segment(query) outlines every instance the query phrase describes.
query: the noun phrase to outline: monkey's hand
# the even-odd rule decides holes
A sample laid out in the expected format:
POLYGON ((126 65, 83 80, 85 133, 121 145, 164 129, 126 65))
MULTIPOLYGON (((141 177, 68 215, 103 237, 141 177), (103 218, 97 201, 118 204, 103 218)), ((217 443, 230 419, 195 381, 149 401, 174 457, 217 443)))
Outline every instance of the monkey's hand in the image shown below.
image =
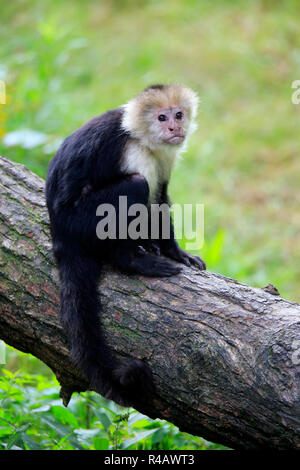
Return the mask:
POLYGON ((174 241, 174 243, 169 244, 161 246, 161 252, 162 254, 182 263, 189 267, 193 266, 200 270, 205 270, 206 266, 205 262, 197 255, 193 255, 183 250, 179 247, 178 243, 174 241))

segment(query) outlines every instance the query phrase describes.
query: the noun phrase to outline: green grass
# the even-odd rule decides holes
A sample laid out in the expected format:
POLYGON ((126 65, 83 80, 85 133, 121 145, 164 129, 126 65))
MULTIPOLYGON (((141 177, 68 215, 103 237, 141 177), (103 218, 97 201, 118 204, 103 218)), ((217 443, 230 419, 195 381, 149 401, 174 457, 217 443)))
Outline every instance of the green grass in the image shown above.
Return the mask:
POLYGON ((23 163, 45 178, 48 162, 61 140, 91 117, 123 103, 150 83, 179 81, 195 89, 201 97, 198 129, 192 137, 188 150, 174 172, 171 184, 172 200, 181 203, 203 203, 205 207, 205 245, 201 252, 210 269, 249 284, 262 287, 270 282, 276 285, 282 295, 291 300, 300 301, 298 285, 300 276, 300 200, 299 179, 300 169, 299 146, 300 107, 291 103, 291 83, 300 77, 300 45, 299 24, 300 6, 297 0, 283 2, 267 0, 211 1, 207 0, 133 1, 129 0, 74 2, 14 0, 1 6, 0 47, 0 79, 5 80, 7 88, 7 104, 0 106, 0 154, 23 163), (44 142, 28 150, 28 135, 25 143, 8 147, 5 143, 12 132, 25 129, 40 132, 44 142))
POLYGON ((7 85, 7 104, 0 107, 0 136, 20 129, 30 129, 45 134, 45 143, 28 150, 20 145, 8 147, 0 143, 0 152, 9 158, 22 162, 45 178, 48 162, 60 141, 89 118, 113 107, 117 107, 150 83, 180 81, 194 88, 202 98, 197 130, 184 157, 174 173, 171 185, 172 200, 182 203, 202 202, 205 206, 205 253, 220 230, 225 233, 222 253, 216 263, 208 264, 208 268, 258 286, 272 282, 289 299, 300 300, 297 285, 300 273, 299 236, 300 225, 299 204, 299 174, 300 168, 298 132, 300 121, 300 108, 291 103, 291 82, 299 77, 299 49, 298 18, 300 7, 297 1, 278 2, 184 1, 91 1, 87 3, 76 1, 66 4, 56 1, 18 1, 7 3, 2 8, 0 71, 7 85))

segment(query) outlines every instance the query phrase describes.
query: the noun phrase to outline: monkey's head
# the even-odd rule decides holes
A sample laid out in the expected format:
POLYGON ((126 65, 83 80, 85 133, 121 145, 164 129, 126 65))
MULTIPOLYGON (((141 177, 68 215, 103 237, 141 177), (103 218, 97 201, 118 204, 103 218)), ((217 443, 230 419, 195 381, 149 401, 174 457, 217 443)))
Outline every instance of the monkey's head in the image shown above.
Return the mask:
POLYGON ((162 146, 177 146, 183 143, 190 132, 195 128, 194 121, 197 112, 198 102, 198 98, 195 92, 188 88, 175 84, 177 85, 155 85, 148 87, 124 106, 124 114, 122 124, 124 129, 130 133, 132 137, 139 139, 142 144, 148 147, 152 150, 162 146))

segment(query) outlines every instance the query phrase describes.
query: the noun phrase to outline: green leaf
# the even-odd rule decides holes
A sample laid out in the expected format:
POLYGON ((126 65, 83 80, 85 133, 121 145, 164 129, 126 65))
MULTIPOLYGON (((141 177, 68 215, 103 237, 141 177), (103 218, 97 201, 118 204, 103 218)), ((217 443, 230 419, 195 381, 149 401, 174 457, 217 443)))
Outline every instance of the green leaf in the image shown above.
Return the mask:
POLYGON ((38 413, 45 412, 50 410, 50 405, 45 405, 38 408, 35 408, 30 411, 33 413, 38 413))
POLYGON ((150 418, 149 418, 145 415, 142 414, 138 412, 131 414, 128 420, 128 425, 131 426, 137 423, 138 423, 137 427, 140 427, 149 425, 151 422, 150 418))
POLYGON ((137 434, 132 438, 126 439, 122 442, 121 447, 123 449, 125 449, 145 439, 157 431, 156 427, 155 429, 148 430, 137 434))
POLYGON ((109 440, 105 438, 95 438, 94 443, 95 450, 108 450, 109 448, 109 440))
POLYGON ((78 427, 78 423, 76 418, 71 411, 61 406, 52 406, 51 409, 52 414, 63 424, 68 424, 73 427, 78 427))
POLYGON ((76 449, 82 449, 82 447, 76 438, 72 436, 72 431, 73 430, 68 427, 64 426, 52 416, 48 414, 44 414, 46 415, 41 414, 41 420, 51 428, 61 437, 63 437, 70 434, 69 441, 76 449))
POLYGON ((52 416, 48 414, 44 414, 46 415, 41 415, 41 420, 51 428, 56 431, 58 435, 63 436, 70 433, 71 431, 71 429, 67 427, 64 426, 52 416))
POLYGON ((69 438, 72 433, 71 433, 69 434, 68 434, 60 439, 52 449, 53 450, 59 450, 67 439, 69 438))
POLYGON ((101 432, 101 430, 99 429, 76 429, 74 432, 77 436, 79 442, 84 445, 90 445, 92 441, 92 438, 96 436, 97 434, 101 432))
POLYGON ((7 448, 5 449, 10 450, 15 445, 17 445, 23 449, 25 449, 25 447, 23 442, 22 435, 21 433, 17 431, 18 432, 13 433, 10 437, 7 444, 7 448))
POLYGON ((106 413, 103 412, 98 410, 95 410, 95 414, 100 421, 103 426, 104 430, 107 431, 107 430, 112 424, 111 420, 109 418, 106 413))
POLYGON ((23 441, 29 449, 30 450, 41 450, 42 448, 38 443, 27 434, 25 433, 21 433, 21 436, 23 441))

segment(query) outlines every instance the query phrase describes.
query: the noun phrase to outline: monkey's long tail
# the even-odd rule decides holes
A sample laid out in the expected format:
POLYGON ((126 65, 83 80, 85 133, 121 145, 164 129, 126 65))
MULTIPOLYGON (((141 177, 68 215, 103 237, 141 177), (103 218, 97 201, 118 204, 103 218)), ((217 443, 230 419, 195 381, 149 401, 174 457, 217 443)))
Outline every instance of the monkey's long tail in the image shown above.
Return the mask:
POLYGON ((64 257, 59 262, 59 268, 61 285, 60 298, 61 302, 60 311, 61 322, 68 337, 71 357, 78 368, 89 381, 92 389, 124 406, 132 406, 141 401, 142 397, 153 390, 152 374, 148 366, 139 360, 130 359, 123 363, 117 360, 103 338, 100 319, 98 315, 101 311, 100 297, 98 291, 98 284, 101 272, 101 266, 95 261, 87 256, 80 256, 77 251, 76 257, 64 257))

